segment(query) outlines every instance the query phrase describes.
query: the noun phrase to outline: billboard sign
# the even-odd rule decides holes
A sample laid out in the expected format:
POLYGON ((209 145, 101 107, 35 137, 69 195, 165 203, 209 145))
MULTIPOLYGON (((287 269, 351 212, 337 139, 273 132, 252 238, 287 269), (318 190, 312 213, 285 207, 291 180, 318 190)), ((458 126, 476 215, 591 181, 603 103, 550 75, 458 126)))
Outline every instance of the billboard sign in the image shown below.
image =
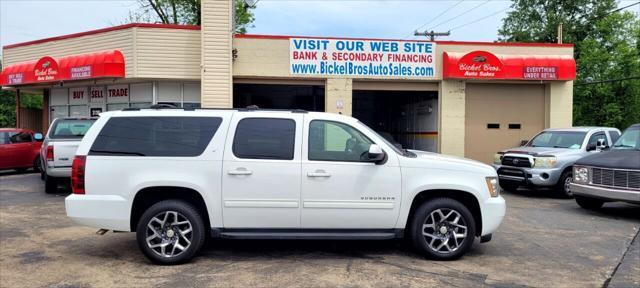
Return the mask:
POLYGON ((436 44, 432 42, 414 41, 370 40, 348 39, 317 38, 290 38, 290 74, 295 75, 322 76, 337 76, 403 78, 434 78, 436 74, 436 61, 435 56, 436 44))

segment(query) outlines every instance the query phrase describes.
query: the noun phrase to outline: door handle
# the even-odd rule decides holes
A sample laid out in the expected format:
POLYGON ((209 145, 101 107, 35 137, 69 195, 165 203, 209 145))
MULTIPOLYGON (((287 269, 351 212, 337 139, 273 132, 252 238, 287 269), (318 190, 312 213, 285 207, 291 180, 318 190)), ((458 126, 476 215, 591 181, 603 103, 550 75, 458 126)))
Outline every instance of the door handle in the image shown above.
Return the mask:
POLYGON ((326 172, 323 170, 317 170, 314 172, 308 172, 307 175, 309 177, 330 177, 331 175, 331 174, 326 172))
POLYGON ((235 170, 229 170, 228 173, 230 175, 251 175, 253 172, 244 168, 238 168, 235 170))

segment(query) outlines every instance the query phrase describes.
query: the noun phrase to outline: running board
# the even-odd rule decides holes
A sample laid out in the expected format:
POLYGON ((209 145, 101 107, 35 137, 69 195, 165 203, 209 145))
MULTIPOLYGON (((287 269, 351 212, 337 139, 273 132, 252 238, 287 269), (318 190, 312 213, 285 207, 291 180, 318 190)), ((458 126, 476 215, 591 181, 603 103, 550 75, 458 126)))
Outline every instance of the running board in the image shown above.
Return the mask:
POLYGON ((380 240, 400 238, 404 236, 404 229, 230 229, 212 228, 211 233, 213 238, 240 239, 266 239, 289 240, 293 239, 302 240, 380 240))

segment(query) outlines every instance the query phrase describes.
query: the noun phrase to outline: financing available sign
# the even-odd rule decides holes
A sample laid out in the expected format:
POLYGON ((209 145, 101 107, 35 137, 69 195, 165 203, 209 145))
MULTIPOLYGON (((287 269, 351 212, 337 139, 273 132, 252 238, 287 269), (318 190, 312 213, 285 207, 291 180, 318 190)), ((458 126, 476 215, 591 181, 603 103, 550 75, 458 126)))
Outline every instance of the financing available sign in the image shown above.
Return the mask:
POLYGON ((382 77, 413 78, 433 78, 436 74, 435 54, 436 44, 431 42, 375 40, 307 38, 290 38, 290 71, 291 75, 330 76, 382 77))

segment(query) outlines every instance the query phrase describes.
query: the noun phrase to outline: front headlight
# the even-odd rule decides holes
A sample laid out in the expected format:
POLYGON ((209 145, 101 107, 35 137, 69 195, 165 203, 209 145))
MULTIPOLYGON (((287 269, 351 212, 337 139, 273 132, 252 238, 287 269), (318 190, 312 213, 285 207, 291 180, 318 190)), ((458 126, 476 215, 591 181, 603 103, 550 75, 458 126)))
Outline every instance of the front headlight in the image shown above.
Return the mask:
POLYGON ((585 184, 589 183, 589 173, 588 168, 579 166, 574 166, 573 169, 573 181, 576 183, 585 184))
POLYGON ((497 177, 486 177, 486 183, 491 197, 498 197, 500 192, 500 186, 499 186, 497 177))
POLYGON ((556 157, 536 157, 534 160, 534 168, 553 168, 556 164, 557 160, 556 157))
POLYGON ((502 160, 503 154, 501 153, 496 153, 494 156, 493 160, 493 164, 500 165, 502 160))

